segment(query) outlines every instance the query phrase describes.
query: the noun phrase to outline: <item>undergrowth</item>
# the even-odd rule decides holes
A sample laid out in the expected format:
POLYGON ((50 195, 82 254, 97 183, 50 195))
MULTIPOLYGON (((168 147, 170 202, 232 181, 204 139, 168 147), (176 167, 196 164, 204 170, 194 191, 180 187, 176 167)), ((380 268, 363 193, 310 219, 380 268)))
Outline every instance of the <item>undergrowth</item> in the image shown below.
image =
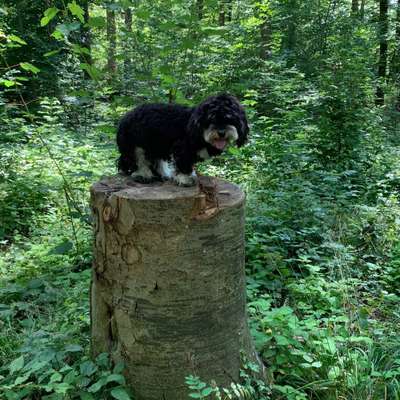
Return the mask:
MULTIPOLYGON (((267 368, 267 384, 262 384, 243 369, 241 382, 234 382, 229 388, 220 388, 195 376, 187 377, 191 398, 307 399, 383 400, 400 398, 400 342, 398 337, 399 311, 400 207, 397 195, 400 182, 398 159, 399 149, 393 145, 379 144, 375 159, 367 163, 362 157, 344 168, 322 166, 305 138, 289 142, 275 140, 268 121, 254 123, 254 140, 242 151, 232 150, 223 158, 201 166, 201 171, 227 178, 241 184, 248 194, 247 233, 247 276, 249 323, 258 350, 267 368)), ((78 134, 65 126, 58 102, 47 98, 43 104, 44 116, 28 126, 12 121, 0 144, 2 163, 0 178, 1 253, 0 260, 0 399, 129 399, 121 365, 113 366, 105 353, 92 361, 89 352, 89 293, 91 254, 91 232, 87 188, 103 174, 114 173, 115 154, 110 119, 90 122, 92 128, 78 134)), ((297 118, 289 114, 292 125, 297 118)))

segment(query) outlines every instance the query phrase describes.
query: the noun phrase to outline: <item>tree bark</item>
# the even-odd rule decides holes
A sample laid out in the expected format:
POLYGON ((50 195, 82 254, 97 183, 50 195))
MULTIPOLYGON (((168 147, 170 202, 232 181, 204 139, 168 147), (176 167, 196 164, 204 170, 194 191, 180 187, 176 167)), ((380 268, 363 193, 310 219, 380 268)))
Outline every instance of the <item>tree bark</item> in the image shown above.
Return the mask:
POLYGON ((359 11, 359 0, 352 0, 352 14, 357 15, 359 11))
POLYGON ((195 375, 208 382, 214 379, 219 386, 228 386, 232 380, 239 380, 242 350, 249 361, 257 362, 263 374, 263 367, 255 352, 247 324, 244 261, 244 195, 238 186, 219 180, 202 177, 199 187, 181 188, 171 183, 144 185, 133 182, 131 178, 119 176, 105 179, 93 185, 91 192, 91 202, 95 224, 94 262, 91 301, 92 353, 109 352, 115 362, 123 360, 126 367, 125 374, 136 400, 187 400, 189 391, 184 383, 186 375, 195 375))
MULTIPOLYGON (((93 64, 91 53, 91 35, 90 28, 83 26, 81 36, 81 42, 82 46, 87 50, 89 54, 81 54, 79 58, 81 63, 85 63, 91 65, 93 64)), ((84 11, 84 18, 87 23, 90 17, 89 4, 89 0, 81 0, 81 5, 84 11)), ((91 80, 89 73, 85 70, 83 70, 84 76, 86 80, 91 80)))
POLYGON ((379 40, 379 51, 378 74, 378 78, 380 81, 377 88, 376 95, 376 105, 384 105, 385 97, 384 91, 382 85, 386 79, 387 75, 387 62, 388 44, 387 40, 388 28, 388 0, 379 0, 379 40))
POLYGON ((124 13, 125 30, 127 35, 126 39, 124 43, 125 52, 124 65, 124 69, 125 81, 129 81, 131 79, 132 69, 132 62, 131 51, 132 41, 130 36, 132 33, 132 10, 128 6, 124 13))
POLYGON ((395 107, 397 111, 400 111, 400 0, 397 1, 396 20, 396 38, 395 36, 396 44, 396 48, 394 72, 397 85, 398 93, 396 102, 395 107))
POLYGON ((224 26, 225 24, 225 8, 224 1, 222 0, 219 3, 219 26, 224 26))
POLYGON ((203 19, 204 15, 204 0, 198 0, 196 1, 197 13, 199 21, 201 21, 203 19))
POLYGON ((260 44, 260 55, 261 59, 266 60, 270 57, 271 53, 271 28, 270 24, 271 22, 267 15, 265 16, 261 25, 260 26, 260 35, 261 39, 260 44))
POLYGON ((227 0, 227 13, 226 20, 229 22, 233 21, 232 20, 233 9, 233 5, 232 0, 227 0))
POLYGON ((111 75, 116 74, 117 66, 115 58, 116 52, 116 25, 115 12, 112 10, 107 8, 106 16, 107 22, 107 31, 108 49, 107 64, 108 70, 111 75))
POLYGON ((361 0, 360 13, 360 18, 363 20, 365 16, 365 8, 366 0, 361 0))

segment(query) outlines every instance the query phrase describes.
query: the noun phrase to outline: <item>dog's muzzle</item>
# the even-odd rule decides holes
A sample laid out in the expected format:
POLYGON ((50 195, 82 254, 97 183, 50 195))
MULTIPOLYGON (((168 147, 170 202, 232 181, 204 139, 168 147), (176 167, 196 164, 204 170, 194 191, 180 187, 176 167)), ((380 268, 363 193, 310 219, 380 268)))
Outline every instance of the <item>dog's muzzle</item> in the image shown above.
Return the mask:
POLYGON ((232 142, 236 141, 238 138, 238 134, 236 128, 232 125, 228 125, 223 128, 217 128, 212 125, 204 132, 204 140, 209 143, 214 147, 222 151, 232 142))

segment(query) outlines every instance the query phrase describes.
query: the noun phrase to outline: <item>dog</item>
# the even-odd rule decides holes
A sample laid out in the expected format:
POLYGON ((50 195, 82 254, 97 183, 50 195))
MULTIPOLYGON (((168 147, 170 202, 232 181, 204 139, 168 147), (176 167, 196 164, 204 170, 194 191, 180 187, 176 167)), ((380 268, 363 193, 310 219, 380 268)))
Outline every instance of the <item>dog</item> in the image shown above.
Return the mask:
POLYGON ((241 147, 246 143, 248 138, 249 128, 244 108, 234 96, 227 94, 221 94, 208 98, 196 107, 190 107, 174 104, 145 104, 137 107, 123 116, 119 124, 117 132, 117 143, 120 154, 117 164, 119 172, 130 175, 137 181, 144 183, 157 179, 166 180, 172 180, 179 186, 191 186, 196 184, 197 177, 194 168, 195 163, 221 154, 231 144, 241 147))

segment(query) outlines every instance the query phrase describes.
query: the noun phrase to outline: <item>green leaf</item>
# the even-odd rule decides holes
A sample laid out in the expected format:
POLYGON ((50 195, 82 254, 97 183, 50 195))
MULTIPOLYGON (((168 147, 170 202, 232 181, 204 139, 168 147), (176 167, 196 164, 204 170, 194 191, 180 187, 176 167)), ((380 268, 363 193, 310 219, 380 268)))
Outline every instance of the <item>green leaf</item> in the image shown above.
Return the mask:
POLYGON ((79 352, 83 350, 82 346, 81 346, 77 344, 70 344, 66 346, 65 349, 66 352, 79 352))
POLYGON ((11 87, 16 85, 17 83, 14 81, 3 79, 1 81, 0 79, 0 84, 6 87, 11 87))
POLYGON ((50 383, 59 382, 62 380, 62 376, 59 372, 55 372, 50 378, 50 383))
POLYGON ((72 15, 76 16, 81 22, 82 23, 84 23, 84 10, 77 4, 75 0, 71 3, 68 3, 68 7, 72 15))
POLYGON ((102 387, 106 385, 106 380, 104 377, 100 379, 95 383, 88 388, 88 392, 95 393, 99 391, 102 387))
POLYGON ((340 376, 341 372, 339 367, 335 366, 330 369, 328 373, 328 378, 332 380, 334 380, 338 378, 340 376))
POLYGON ((92 65, 85 63, 80 64, 80 65, 83 70, 87 71, 89 75, 93 80, 97 81, 99 80, 101 76, 101 72, 95 67, 92 65))
POLYGON ((20 357, 12 361, 9 367, 10 373, 11 375, 18 371, 22 369, 24 365, 24 358, 25 357, 21 356, 20 357))
POLYGON ((99 16, 97 17, 90 17, 87 24, 91 27, 94 28, 102 28, 106 27, 106 21, 104 17, 99 16))
POLYGON ((80 373, 85 376, 91 376, 97 370, 97 366, 91 361, 90 360, 86 361, 81 364, 80 365, 80 373))
POLYGON ((73 248, 73 244, 71 241, 67 240, 66 240, 48 252, 48 255, 62 255, 67 253, 73 248))
POLYGON ((82 400, 94 400, 94 398, 92 394, 84 392, 81 392, 79 395, 81 399, 82 400))
POLYGON ((30 375, 30 372, 22 376, 18 377, 17 378, 14 383, 16 385, 18 385, 25 382, 29 379, 30 375))
POLYGON ((18 43, 22 45, 27 45, 27 44, 24 40, 17 36, 13 34, 12 34, 8 36, 8 39, 14 42, 18 43))
POLYGON ((56 31, 60 32, 63 36, 67 38, 71 32, 78 30, 81 26, 80 23, 76 22, 75 23, 63 24, 61 24, 57 25, 56 30, 56 31))
POLYGON ((214 390, 210 387, 208 387, 206 388, 201 391, 201 395, 205 397, 209 396, 213 391, 214 390))
POLYGON ((54 50, 46 53, 45 52, 44 57, 50 57, 55 55, 59 53, 61 53, 59 52, 63 49, 57 49, 59 50, 54 50))
POLYGON ((117 374, 109 374, 106 379, 106 383, 112 382, 116 382, 122 385, 126 384, 125 383, 125 379, 123 375, 117 374))
POLYGON ((27 71, 29 71, 35 74, 39 73, 40 71, 40 69, 31 64, 26 62, 21 62, 23 63, 20 63, 21 68, 27 71))
POLYGON ((47 9, 44 13, 44 17, 41 19, 40 24, 43 27, 47 25, 57 14, 60 10, 58 8, 54 7, 47 9))
POLYGON ((130 396, 128 394, 125 389, 121 387, 117 387, 117 388, 112 389, 110 393, 112 396, 113 397, 118 400, 131 400, 130 396))

